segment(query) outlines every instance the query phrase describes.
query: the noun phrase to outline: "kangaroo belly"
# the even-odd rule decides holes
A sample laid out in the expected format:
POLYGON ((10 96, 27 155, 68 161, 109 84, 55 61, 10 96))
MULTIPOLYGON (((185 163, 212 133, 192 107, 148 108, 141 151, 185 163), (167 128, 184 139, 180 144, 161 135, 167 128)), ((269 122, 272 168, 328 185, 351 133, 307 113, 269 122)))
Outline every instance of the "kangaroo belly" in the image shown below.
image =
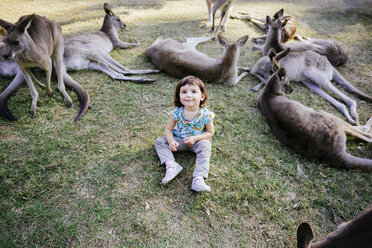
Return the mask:
POLYGON ((217 66, 217 59, 212 58, 202 53, 183 44, 173 40, 165 40, 157 43, 156 46, 151 46, 146 50, 146 54, 150 57, 157 68, 164 71, 168 74, 175 77, 180 78, 188 75, 192 75, 200 77, 200 78, 212 80, 218 77, 219 73, 217 66))
POLYGON ((88 68, 90 61, 84 57, 77 55, 76 56, 72 56, 68 58, 64 58, 64 63, 67 70, 77 70, 88 69, 88 68))
POLYGON ((285 144, 289 146, 299 153, 305 156, 310 157, 323 159, 323 158, 336 153, 344 148, 346 137, 337 120, 324 115, 321 112, 308 108, 297 102, 292 101, 288 101, 288 103, 277 106, 273 105, 272 108, 273 115, 275 122, 276 136, 285 144))
POLYGON ((17 64, 13 61, 1 61, 0 64, 0 76, 5 77, 10 77, 16 75, 17 71, 17 64))

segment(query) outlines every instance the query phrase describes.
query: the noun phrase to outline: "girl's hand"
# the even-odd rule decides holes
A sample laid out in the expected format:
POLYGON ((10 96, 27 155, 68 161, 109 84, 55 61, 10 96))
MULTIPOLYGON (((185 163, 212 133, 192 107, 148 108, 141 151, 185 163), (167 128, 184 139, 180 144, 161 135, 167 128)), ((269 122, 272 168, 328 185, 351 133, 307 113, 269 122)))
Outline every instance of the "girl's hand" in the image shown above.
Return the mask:
POLYGON ((194 145, 196 142, 196 141, 193 136, 189 136, 191 137, 187 137, 182 141, 186 142, 184 143, 190 146, 194 145))
POLYGON ((177 146, 178 148, 179 144, 177 141, 174 141, 169 144, 169 149, 172 151, 177 151, 177 146))

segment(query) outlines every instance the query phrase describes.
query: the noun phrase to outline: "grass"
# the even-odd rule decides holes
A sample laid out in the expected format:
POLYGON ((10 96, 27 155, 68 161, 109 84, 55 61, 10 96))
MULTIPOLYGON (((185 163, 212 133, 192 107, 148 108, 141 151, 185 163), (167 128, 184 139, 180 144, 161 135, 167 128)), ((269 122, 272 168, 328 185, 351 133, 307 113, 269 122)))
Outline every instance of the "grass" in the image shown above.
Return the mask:
MULTIPOLYGON (((210 99, 208 106, 216 115, 209 183, 213 190, 211 194, 196 194, 190 188, 194 159, 191 153, 176 154, 176 160, 186 168, 169 186, 164 187, 159 184, 165 170, 160 165, 154 149, 155 139, 162 135, 167 121, 167 113, 173 109, 172 96, 177 80, 162 73, 148 76, 158 80, 150 85, 116 81, 99 72, 81 71, 69 74, 85 87, 91 96, 92 106, 80 121, 73 123, 78 107, 78 100, 74 91, 68 91, 75 104, 73 109, 65 108, 62 95, 56 93, 50 98, 41 89, 36 117, 31 120, 29 110, 31 98, 27 87, 22 88, 9 100, 9 107, 14 115, 20 119, 16 122, 0 121, 0 247, 243 247, 294 247, 296 242, 296 228, 303 221, 310 222, 317 238, 323 237, 343 221, 350 220, 372 202, 371 185, 371 173, 354 170, 337 170, 315 160, 305 159, 280 143, 272 134, 257 104, 258 94, 249 90, 259 81, 250 75, 234 87, 208 83, 210 99), (300 177, 296 169, 299 164, 308 178, 300 177)), ((372 95, 370 81, 372 73, 371 46, 372 25, 369 6, 362 1, 358 4, 315 1, 295 3, 275 1, 235 1, 233 14, 242 9, 261 17, 283 8, 298 18, 298 34, 321 38, 331 38, 342 42, 350 57, 349 62, 338 70, 352 83, 367 94, 372 95)), ((206 31, 199 28, 207 18, 205 3, 198 1, 114 1, 112 7, 128 26, 129 31, 118 33, 123 41, 141 41, 141 46, 110 53, 114 58, 132 69, 154 68, 143 52, 162 31, 176 40, 206 35, 206 31)), ((15 1, 5 0, 0 3, 0 18, 15 22, 22 15, 35 12, 60 22, 64 34, 69 36, 99 29, 103 18, 102 1, 43 1, 15 1)), ((293 84, 294 92, 289 97, 317 109, 322 109, 344 118, 334 107, 299 84, 293 84)), ((260 31, 246 22, 229 19, 226 36, 235 40, 247 33, 251 37, 262 35, 260 31)), ((351 138, 348 142, 348 150, 355 155, 372 158, 372 145, 351 138)), ((253 44, 250 40, 242 50, 239 65, 252 67, 261 54, 251 50, 253 44)), ((223 51, 217 40, 198 46, 201 51, 217 58, 223 51)), ((358 102, 358 112, 362 124, 372 115, 370 103, 353 96, 358 102)), ((4 90, 12 79, 1 79, 0 90, 4 90)), ((41 80, 44 74, 37 74, 41 80)))

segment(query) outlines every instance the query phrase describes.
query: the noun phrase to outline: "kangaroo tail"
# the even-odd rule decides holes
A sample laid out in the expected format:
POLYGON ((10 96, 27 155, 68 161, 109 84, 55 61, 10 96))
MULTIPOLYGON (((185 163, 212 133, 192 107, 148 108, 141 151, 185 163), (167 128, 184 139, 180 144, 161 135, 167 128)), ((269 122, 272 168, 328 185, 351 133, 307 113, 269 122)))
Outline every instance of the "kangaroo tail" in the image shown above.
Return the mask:
POLYGON ((339 168, 352 169, 360 169, 370 171, 372 171, 372 160, 370 159, 361 158, 354 156, 350 154, 345 151, 343 151, 343 152, 332 158, 329 162, 331 166, 339 168))
POLYGON ((18 69, 15 77, 13 80, 5 90, 1 93, 0 98, 0 116, 11 121, 15 121, 17 120, 11 113, 7 106, 7 103, 11 95, 17 91, 25 82, 22 72, 18 69))
POLYGON ((63 76, 64 84, 70 87, 76 92, 80 99, 80 109, 77 116, 76 116, 74 121, 76 122, 77 121, 84 115, 88 108, 90 103, 90 96, 82 86, 71 78, 67 73, 68 72, 64 72, 63 76))
POLYGON ((12 115, 10 111, 7 107, 7 99, 0 98, 0 116, 1 116, 6 119, 10 121, 17 121, 17 119, 12 115))

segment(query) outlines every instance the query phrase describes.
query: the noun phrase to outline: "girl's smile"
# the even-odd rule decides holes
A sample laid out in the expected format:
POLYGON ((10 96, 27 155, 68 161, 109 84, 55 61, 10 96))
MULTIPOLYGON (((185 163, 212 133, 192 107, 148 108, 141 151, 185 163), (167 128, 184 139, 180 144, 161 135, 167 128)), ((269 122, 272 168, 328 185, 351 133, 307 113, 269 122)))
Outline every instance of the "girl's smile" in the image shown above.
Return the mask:
POLYGON ((199 110, 200 104, 200 102, 204 100, 204 94, 202 94, 200 89, 199 86, 194 85, 190 84, 186 84, 186 85, 181 87, 180 90, 180 100, 181 102, 187 110, 199 110))

